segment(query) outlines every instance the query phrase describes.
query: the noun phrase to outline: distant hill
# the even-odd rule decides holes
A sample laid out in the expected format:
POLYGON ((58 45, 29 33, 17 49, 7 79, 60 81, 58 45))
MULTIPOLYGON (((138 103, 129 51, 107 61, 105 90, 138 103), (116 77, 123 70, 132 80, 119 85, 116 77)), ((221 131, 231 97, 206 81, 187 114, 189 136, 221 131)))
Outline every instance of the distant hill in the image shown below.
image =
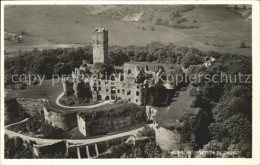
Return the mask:
POLYGON ((5 50, 7 54, 21 50, 30 50, 37 47, 37 49, 63 47, 73 47, 82 46, 91 43, 91 31, 96 27, 100 27, 102 22, 102 27, 109 29, 109 45, 118 45, 122 46, 131 45, 145 45, 154 41, 165 42, 173 42, 178 45, 195 47, 204 50, 212 50, 251 55, 251 48, 239 48, 240 43, 244 42, 247 46, 251 47, 251 27, 252 25, 251 20, 246 19, 234 13, 226 6, 214 6, 196 5, 191 10, 185 11, 184 7, 179 5, 171 6, 125 6, 127 5, 109 6, 100 5, 92 6, 39 6, 7 6, 5 9, 5 30, 11 33, 19 34, 24 33, 24 43, 19 43, 15 41, 5 41, 5 50), (164 25, 157 25, 158 18, 162 18, 165 22, 170 21, 164 25), (180 15, 175 18, 170 17, 171 12, 174 14, 180 11, 180 15))

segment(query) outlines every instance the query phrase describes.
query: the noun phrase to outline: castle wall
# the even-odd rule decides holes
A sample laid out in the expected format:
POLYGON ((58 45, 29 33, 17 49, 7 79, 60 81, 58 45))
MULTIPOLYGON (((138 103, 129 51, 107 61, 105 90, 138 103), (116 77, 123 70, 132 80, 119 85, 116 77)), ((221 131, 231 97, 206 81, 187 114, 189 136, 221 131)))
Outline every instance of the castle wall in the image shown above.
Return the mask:
POLYGON ((64 94, 66 96, 72 93, 73 89, 73 83, 71 83, 67 80, 65 79, 62 81, 64 94))
POLYGON ((33 147, 33 152, 34 156, 39 157, 43 156, 44 155, 52 156, 58 153, 60 153, 64 155, 64 157, 67 153, 67 142, 63 141, 55 143, 54 144, 44 145, 38 145, 34 144, 33 147))
POLYGON ((157 113, 157 109, 155 107, 151 106, 146 106, 146 110, 147 120, 150 121, 154 121, 154 117, 155 117, 157 113))
POLYGON ((108 133, 109 132, 111 132, 122 129, 128 126, 132 126, 137 124, 144 123, 146 122, 146 118, 145 111, 144 107, 139 107, 136 105, 130 104, 126 105, 122 104, 122 106, 116 108, 108 109, 107 109, 103 111, 87 112, 78 114, 77 120, 78 120, 79 127, 79 131, 84 135, 90 136, 108 133))
POLYGON ((189 143, 190 139, 190 135, 194 133, 199 127, 201 123, 201 113, 197 114, 197 119, 196 121, 190 130, 180 131, 168 129, 162 126, 158 126, 158 125, 156 122, 153 127, 155 131, 156 143, 160 146, 163 151, 174 151, 172 150, 179 151, 181 147, 182 148, 183 148, 185 143, 189 143))
POLYGON ((137 76, 140 72, 141 70, 139 66, 137 65, 129 64, 125 63, 127 64, 124 64, 124 71, 123 69, 124 73, 124 78, 126 82, 134 82, 137 76))
POLYGON ((93 91, 97 91, 99 96, 101 100, 115 100, 120 101, 120 100, 134 103, 138 105, 144 105, 144 98, 145 92, 144 85, 135 83, 121 82, 108 82, 104 80, 94 80, 90 81, 91 90, 93 91))
POLYGON ((18 103, 19 103, 24 110, 31 115, 33 115, 34 114, 42 111, 43 101, 42 99, 38 99, 22 98, 17 98, 18 103))
POLYGON ((81 118, 77 113, 77 118, 78 128, 81 133, 85 136, 87 136, 86 128, 86 124, 83 118, 81 118))
POLYGON ((66 130, 70 130, 76 127, 77 125, 77 121, 76 114, 74 113, 64 113, 51 111, 48 107, 44 105, 43 107, 44 113, 44 117, 46 122, 54 127, 61 128, 59 129, 66 130))
POLYGON ((76 82, 74 82, 74 87, 73 85, 74 93, 75 98, 80 98, 81 96, 81 91, 80 86, 81 88, 80 84, 79 84, 76 82))

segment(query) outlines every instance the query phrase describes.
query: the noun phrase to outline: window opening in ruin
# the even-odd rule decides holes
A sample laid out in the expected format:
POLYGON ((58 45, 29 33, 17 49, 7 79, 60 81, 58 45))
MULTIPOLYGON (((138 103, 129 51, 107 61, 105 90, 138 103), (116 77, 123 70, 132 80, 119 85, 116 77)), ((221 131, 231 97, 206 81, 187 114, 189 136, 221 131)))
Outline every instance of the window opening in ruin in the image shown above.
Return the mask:
POLYGON ((111 95, 111 100, 116 100, 116 95, 111 95))
POLYGON ((120 89, 119 90, 118 88, 117 93, 120 93, 120 89))
POLYGON ((107 96, 106 95, 105 100, 109 100, 109 96, 107 96))
POLYGON ((131 94, 131 90, 128 90, 127 93, 127 95, 130 95, 131 94))
POLYGON ((120 81, 123 81, 124 80, 124 76, 123 75, 120 77, 120 81))
POLYGON ((136 102, 138 102, 138 99, 136 99, 136 102))
POLYGON ((97 98, 97 100, 102 100, 102 96, 100 95, 98 95, 97 98))
POLYGON ((131 74, 131 69, 128 69, 128 75, 131 74))
POLYGON ((136 96, 139 96, 139 91, 136 91, 136 96))
POLYGON ((129 98, 128 101, 131 101, 131 98, 129 98))
POLYGON ((109 90, 110 89, 106 88, 106 92, 109 92, 109 90))
POLYGON ((118 97, 118 100, 121 100, 121 97, 118 97))
POLYGON ((125 90, 123 88, 122 90, 122 94, 125 94, 125 90))

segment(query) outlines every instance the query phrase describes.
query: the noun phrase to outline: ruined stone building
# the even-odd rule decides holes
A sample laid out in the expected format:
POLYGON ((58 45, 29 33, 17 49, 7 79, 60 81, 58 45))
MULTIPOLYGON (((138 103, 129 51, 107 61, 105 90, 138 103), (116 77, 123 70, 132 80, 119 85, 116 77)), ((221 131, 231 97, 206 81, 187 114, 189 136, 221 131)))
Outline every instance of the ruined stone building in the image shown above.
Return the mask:
POLYGON ((107 79, 102 75, 108 64, 108 30, 98 28, 92 31, 92 35, 93 57, 93 65, 89 64, 84 60, 82 65, 73 72, 71 78, 63 78, 63 84, 64 94, 67 95, 74 94, 75 98, 83 98, 88 97, 95 101, 103 100, 118 101, 132 102, 138 105, 144 105, 144 97, 146 89, 146 86, 143 81, 140 81, 141 68, 137 65, 125 64, 123 67, 123 73, 119 73, 115 74, 111 79, 107 79), (92 75, 97 74, 97 77, 88 78, 84 77, 84 74, 92 75))
MULTIPOLYGON (((103 101, 108 100, 112 102, 120 101, 121 102, 127 102, 134 103, 140 106, 145 105, 145 99, 148 88, 149 88, 157 84, 166 85, 154 77, 157 76, 163 72, 163 68, 156 68, 155 71, 148 71, 148 67, 146 68, 142 68, 137 65, 126 63, 122 66, 122 72, 115 72, 114 67, 108 64, 108 29, 102 29, 98 28, 92 31, 93 60, 93 64, 88 64, 87 60, 83 60, 83 62, 81 66, 73 71, 71 77, 67 77, 63 79, 64 96, 73 94, 76 99, 83 98, 87 98, 93 101, 103 101)), ((168 89, 169 84, 166 84, 168 89)))

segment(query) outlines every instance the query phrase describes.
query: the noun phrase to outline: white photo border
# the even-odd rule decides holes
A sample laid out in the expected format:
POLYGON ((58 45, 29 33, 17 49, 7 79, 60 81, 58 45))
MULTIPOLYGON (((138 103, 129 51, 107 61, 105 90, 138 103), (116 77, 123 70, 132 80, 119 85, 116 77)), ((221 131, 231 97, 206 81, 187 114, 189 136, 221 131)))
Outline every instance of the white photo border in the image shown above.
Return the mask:
POLYGON ((213 0, 180 1, 177 0, 173 1, 101 1, 74 1, 69 1, 2 1, 1 4, 1 75, 1 119, 1 150, 0 154, 1 158, 1 164, 13 164, 39 164, 37 165, 56 164, 68 165, 75 164, 110 164, 117 165, 125 164, 123 165, 144 164, 161 164, 165 165, 169 164, 173 164, 192 165, 190 164, 198 165, 217 164, 256 165, 260 165, 260 121, 260 67, 259 36, 259 6, 260 4, 258 0, 246 1, 221 1, 213 0), (252 68, 253 82, 252 125, 253 130, 252 135, 253 140, 252 149, 252 158, 158 158, 136 159, 4 159, 4 94, 5 96, 4 81, 4 6, 7 5, 98 5, 100 4, 108 5, 111 4, 146 4, 163 5, 172 4, 170 5, 179 4, 183 4, 206 5, 213 4, 211 5, 224 4, 247 4, 252 5, 252 62, 253 70, 252 68))

